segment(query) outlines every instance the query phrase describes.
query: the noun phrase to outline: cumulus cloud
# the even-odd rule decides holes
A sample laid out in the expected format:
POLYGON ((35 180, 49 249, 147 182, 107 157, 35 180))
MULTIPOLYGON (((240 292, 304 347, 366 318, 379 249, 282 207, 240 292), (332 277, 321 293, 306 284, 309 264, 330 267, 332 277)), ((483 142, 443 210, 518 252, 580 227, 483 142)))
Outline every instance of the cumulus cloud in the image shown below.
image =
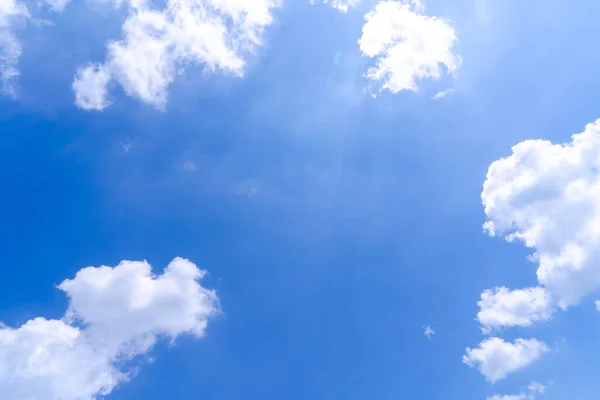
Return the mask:
POLYGON ((188 65, 202 65, 206 70, 223 72, 239 76, 243 74, 245 63, 244 56, 261 44, 261 36, 264 30, 272 21, 272 9, 279 5, 279 0, 167 0, 165 9, 154 9, 149 1, 141 0, 128 0, 129 15, 123 26, 123 38, 108 44, 106 61, 100 65, 90 65, 79 70, 73 84, 76 105, 84 109, 100 110, 111 104, 106 98, 108 92, 107 85, 113 80, 122 86, 127 95, 137 98, 160 109, 166 106, 169 86, 188 65))
MULTIPOLYGON (((480 309, 477 317, 485 334, 499 327, 531 325, 536 322, 550 319, 555 307, 567 308, 580 302, 582 298, 600 289, 600 156, 600 119, 587 125, 583 132, 573 135, 569 143, 555 144, 547 140, 527 140, 513 146, 511 155, 493 162, 489 168, 481 196, 487 218, 483 229, 491 236, 501 236, 510 242, 519 242, 533 250, 529 259, 537 264, 538 287, 515 290, 500 288, 484 291, 478 304, 480 309)), ((529 363, 548 350, 546 346, 536 341, 508 343, 496 338, 486 340, 475 350, 468 349, 463 361, 472 367, 476 366, 491 381, 496 381, 506 375, 506 369, 513 370, 529 363), (525 354, 524 358, 509 356, 510 360, 520 359, 526 362, 489 362, 486 354, 525 354)), ((532 384, 529 395, 533 393, 543 394, 544 385, 532 384)), ((596 302, 596 307, 600 309, 600 303, 596 302)))
POLYGON ((79 107, 85 110, 102 110, 111 104, 108 98, 108 91, 107 86, 111 79, 110 74, 101 66, 92 64, 78 69, 72 87, 76 97, 75 102, 79 107))
POLYGON ((62 320, 32 319, 16 329, 0 324, 0 391, 4 397, 16 400, 44 399, 79 400, 93 400, 110 393, 117 385, 133 377, 133 369, 126 368, 135 358, 148 352, 159 337, 164 336, 173 340, 184 333, 200 338, 205 334, 208 319, 218 311, 218 300, 215 293, 202 287, 198 282, 206 273, 187 260, 176 257, 160 275, 153 275, 149 263, 124 261, 115 267, 90 267, 80 270, 73 279, 66 280, 57 287, 69 297, 69 308, 62 320))
POLYGON ((406 90, 417 91, 419 81, 426 78, 438 79, 443 73, 454 74, 461 64, 461 58, 454 53, 456 38, 455 29, 447 22, 437 17, 424 15, 422 6, 418 0, 410 1, 381 1, 375 8, 365 16, 366 21, 358 44, 363 55, 375 59, 376 65, 368 69, 366 77, 381 86, 381 90, 386 89, 394 93, 406 90))
POLYGON ((509 242, 517 241, 534 250, 531 258, 537 263, 537 279, 558 305, 563 308, 576 304, 585 296, 600 287, 600 173, 600 120, 586 126, 584 132, 572 136, 572 141, 564 144, 554 144, 546 140, 528 140, 515 145, 510 156, 496 161, 489 168, 482 192, 482 200, 487 218, 484 228, 489 235, 503 235, 509 242))
POLYGON ((525 367, 532 363, 549 350, 545 344, 535 339, 518 339, 513 343, 507 342, 500 338, 495 337, 484 340, 476 349, 467 348, 466 353, 463 357, 463 362, 472 368, 477 368, 485 377, 490 383, 495 383, 503 379, 509 374, 525 367))
POLYGON ((519 326, 523 327, 532 325, 534 322, 547 320, 551 318, 553 309, 551 300, 549 295, 545 289, 541 287, 536 287, 517 290, 510 290, 504 287, 498 287, 491 290, 485 290, 481 295, 481 300, 477 303, 480 309, 476 317, 481 324, 483 333, 489 333, 495 329, 504 327, 519 326))
POLYGON ((350 7, 354 6, 359 3, 360 0, 330 0, 330 4, 335 8, 343 12, 347 12, 349 8, 350 7))

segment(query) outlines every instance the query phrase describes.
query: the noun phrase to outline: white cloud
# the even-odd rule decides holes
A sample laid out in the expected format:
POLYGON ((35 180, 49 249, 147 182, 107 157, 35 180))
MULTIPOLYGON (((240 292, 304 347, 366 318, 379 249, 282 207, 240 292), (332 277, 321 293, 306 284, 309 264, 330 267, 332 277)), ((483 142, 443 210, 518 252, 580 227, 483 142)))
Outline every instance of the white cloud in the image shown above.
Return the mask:
POLYGON ((578 303, 581 298, 600 287, 600 157, 600 120, 586 126, 585 132, 573 135, 571 143, 554 144, 546 140, 528 140, 515 145, 510 156, 496 161, 489 168, 482 192, 482 200, 487 218, 484 228, 489 235, 502 235, 509 241, 518 241, 535 250, 532 259, 537 262, 537 277, 539 282, 548 292, 558 305, 564 308, 578 303))
POLYGON ((381 87, 395 93, 405 90, 416 91, 420 80, 427 78, 437 79, 444 73, 454 74, 460 66, 461 60, 452 50, 456 41, 455 29, 448 23, 440 18, 423 15, 423 8, 418 0, 411 1, 381 1, 375 8, 365 16, 366 21, 359 43, 361 52, 365 56, 376 59, 376 66, 369 68, 365 76, 378 83, 381 87))
POLYGON ((532 325, 534 322, 547 320, 551 318, 553 309, 551 300, 549 295, 545 289, 541 287, 536 287, 517 290, 510 290, 504 287, 498 287, 492 290, 485 290, 481 295, 481 300, 477 303, 480 309, 477 315, 477 318, 481 325, 484 333, 489 333, 495 329, 504 327, 519 326, 523 327, 532 325))
POLYGON ((487 398, 487 400, 526 400, 529 398, 525 395, 523 394, 519 394, 517 395, 494 395, 490 397, 487 398))
POLYGON ((502 380, 509 374, 527 366, 537 359, 543 354, 549 351, 549 348, 543 343, 535 339, 518 339, 513 343, 507 342, 500 338, 494 337, 485 340, 481 342, 478 348, 473 349, 467 348, 466 353, 463 357, 463 362, 472 368, 476 368, 484 375, 486 379, 492 383, 502 380))
POLYGON ((87 103, 95 105, 86 109, 101 109, 110 104, 106 99, 108 82, 113 80, 120 84, 128 95, 139 99, 158 108, 164 108, 167 102, 169 86, 188 65, 201 65, 207 70, 217 70, 239 76, 243 74, 245 63, 244 56, 261 44, 260 38, 264 30, 272 21, 272 9, 279 5, 279 0, 168 0, 165 9, 155 10, 145 0, 128 0, 129 16, 123 26, 123 39, 109 43, 107 58, 101 66, 86 68, 97 68, 110 78, 101 85, 96 74, 78 74, 73 85, 78 107, 86 108, 86 102, 77 100, 91 98, 95 100, 87 103), (96 93, 79 93, 79 88, 95 89, 96 93))
MULTIPOLYGON (((342 12, 346 13, 350 7, 352 7, 356 5, 361 1, 359 0, 324 0, 323 2, 328 4, 342 12)), ((315 0, 310 0, 311 4, 314 4, 315 0)))
POLYGON ((347 12, 349 8, 350 7, 354 6, 359 3, 360 0, 330 0, 330 4, 335 8, 343 12, 347 12))
POLYGON ((150 350, 160 335, 173 339, 185 333, 199 338, 204 335, 208 318, 216 313, 218 300, 215 293, 204 288, 197 282, 206 274, 188 260, 175 258, 161 275, 154 275, 146 262, 123 261, 116 267, 90 267, 80 270, 73 279, 64 281, 58 287, 69 296, 69 309, 62 320, 33 319, 15 329, 0 324, 0 391, 4 397, 16 400, 95 400, 99 396, 107 395, 119 384, 131 378, 134 371, 123 366, 150 350))
POLYGON ((3 93, 9 95, 16 95, 16 88, 15 79, 19 76, 18 65, 22 50, 21 44, 16 37, 14 31, 15 25, 22 23, 28 19, 29 15, 26 7, 21 3, 14 0, 0 0, 0 88, 3 93))
POLYGON ((454 90, 452 89, 447 89, 449 90, 437 92, 433 97, 434 100, 438 100, 442 99, 446 97, 450 94, 454 92, 454 90))
POLYGON ((546 389, 545 385, 542 384, 537 382, 531 382, 527 387, 531 394, 538 394, 542 395, 544 394, 546 389))
POLYGON ((71 0, 44 0, 45 3, 49 6, 52 11, 58 12, 62 12, 66 6, 70 3, 71 0))
MULTIPOLYGON (((25 3, 17 0, 0 0, 0 92, 5 95, 14 96, 17 94, 18 88, 16 81, 20 74, 18 66, 22 53, 22 46, 14 31, 24 28, 29 22, 42 23, 47 21, 36 19, 31 16, 25 3)), ((70 0, 44 0, 43 2, 49 6, 52 11, 61 11, 70 0)))
POLYGON ((107 98, 108 94, 107 86, 111 78, 102 66, 90 64, 90 65, 78 69, 72 87, 76 97, 75 102, 79 107, 85 110, 102 110, 111 104, 107 98))
POLYGON ((527 390, 522 393, 514 395, 494 395, 486 399, 488 400, 534 400, 539 395, 543 395, 545 392, 545 386, 536 382, 532 382, 527 386, 527 390))
POLYGON ((426 325, 424 328, 424 335, 429 339, 431 339, 432 336, 436 334, 436 332, 430 327, 432 326, 426 325))

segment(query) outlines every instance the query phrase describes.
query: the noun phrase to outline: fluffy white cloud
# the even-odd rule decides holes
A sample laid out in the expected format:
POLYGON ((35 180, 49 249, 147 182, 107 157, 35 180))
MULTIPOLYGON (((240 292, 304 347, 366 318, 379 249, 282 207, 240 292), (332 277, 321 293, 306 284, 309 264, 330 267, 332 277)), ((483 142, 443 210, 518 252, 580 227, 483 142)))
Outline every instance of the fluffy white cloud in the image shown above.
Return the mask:
POLYGON ((498 287, 492 290, 486 290, 481 295, 481 299, 478 303, 480 310, 476 316, 481 325, 484 333, 489 333, 495 329, 513 326, 531 326, 534 322, 547 320, 551 318, 553 309, 551 300, 549 295, 545 289, 541 287, 536 287, 517 290, 510 290, 504 287, 498 287))
MULTIPOLYGON (((489 168, 481 196, 487 218, 483 229, 491 236, 501 235, 510 242, 517 241, 534 250, 530 259, 536 263, 539 287, 510 291, 505 288, 483 291, 478 318, 484 332, 505 326, 527 326, 537 321, 549 319, 555 306, 565 309, 578 303, 583 297, 600 289, 600 120, 587 125, 583 132, 573 135, 570 143, 556 144, 546 140, 526 140, 514 146, 510 156, 495 161, 489 168)), ((477 366, 490 381, 496 381, 506 375, 506 367, 511 370, 529 363, 549 349, 537 341, 507 343, 496 337, 483 342, 479 349, 468 349, 463 361, 471 366, 477 366), (524 362, 490 362, 487 354, 498 354, 495 359, 502 360, 505 354, 510 354, 509 360, 524 360, 524 362), (515 358, 514 354, 525 354, 515 358)), ((530 393, 543 393, 544 387, 538 384, 530 387, 530 393)), ((600 310, 600 302, 595 304, 600 310)))
POLYGON ((91 65, 79 70, 73 85, 77 104, 80 108, 101 110, 111 103, 106 98, 108 93, 107 85, 113 80, 120 84, 128 95, 160 108, 166 105, 169 86, 187 65, 198 64, 211 71, 218 70, 235 75, 242 76, 245 64, 244 56, 260 45, 260 37, 264 30, 272 21, 272 9, 280 4, 278 0, 167 0, 165 9, 156 10, 146 0, 128 0, 129 16, 123 26, 123 39, 109 43, 107 50, 108 54, 104 64, 98 66, 91 65))
POLYGON ((15 35, 14 30, 15 25, 19 23, 23 23, 29 16, 27 9, 23 4, 14 0, 0 0, 0 88, 4 94, 15 95, 15 81, 19 74, 18 68, 17 68, 22 51, 21 45, 15 35))
POLYGON ((85 110, 102 110, 109 105, 107 86, 111 79, 110 74, 101 66, 92 64, 78 69, 72 87, 76 97, 75 102, 79 107, 85 110))
POLYGON ((423 8, 418 0, 411 1, 381 1, 374 10, 365 16, 366 22, 359 42, 360 50, 364 56, 375 58, 377 64, 366 72, 366 77, 378 83, 381 87, 395 93, 405 90, 414 91, 418 90, 418 82, 425 78, 438 78, 444 73, 454 74, 461 64, 460 57, 454 54, 453 49, 456 39, 455 31, 449 23, 439 18, 423 15, 423 8))
POLYGON ((204 335, 208 319, 218 311, 218 300, 215 293, 202 287, 198 281, 206 274, 188 260, 175 258, 161 275, 153 275, 149 263, 124 261, 115 267, 90 267, 80 270, 73 279, 65 281, 58 286, 69 296, 69 309, 62 320, 33 319, 15 329, 0 324, 0 391, 4 397, 14 400, 92 400, 109 393, 119 384, 131 378, 134 370, 123 367, 137 357, 149 351, 160 335, 174 339, 183 333, 199 337, 204 335))
POLYGON ((546 140, 528 140, 515 145, 510 156, 496 161, 489 168, 482 192, 482 200, 487 218, 484 228, 490 235, 502 235, 509 241, 518 241, 535 250, 532 259, 537 262, 537 277, 540 284, 545 288, 560 307, 565 308, 579 302, 581 298, 600 287, 600 156, 600 120, 588 125, 583 133, 573 135, 571 143, 554 144, 546 140))
POLYGON ((349 8, 350 7, 354 6, 359 3, 360 0, 330 0, 330 4, 335 8, 343 12, 347 12, 349 8))
POLYGON ((549 348, 543 343, 535 339, 518 339, 513 343, 507 342, 500 338, 494 337, 485 340, 475 349, 467 348, 466 353, 463 357, 463 362, 472 368, 477 368, 485 377, 489 381, 493 383, 503 379, 509 374, 529 365, 543 354, 549 351, 549 348))

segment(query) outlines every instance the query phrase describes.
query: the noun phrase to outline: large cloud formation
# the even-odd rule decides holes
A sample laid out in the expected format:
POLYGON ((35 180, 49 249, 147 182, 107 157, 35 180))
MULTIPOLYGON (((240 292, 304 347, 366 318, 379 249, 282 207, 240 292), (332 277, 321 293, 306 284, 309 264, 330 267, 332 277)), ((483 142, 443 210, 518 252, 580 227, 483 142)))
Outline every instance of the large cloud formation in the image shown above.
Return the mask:
POLYGON ((101 110, 110 105, 108 86, 113 82, 120 84, 128 95, 139 99, 160 109, 166 106, 169 86, 187 65, 201 65, 208 70, 216 70, 235 75, 242 75, 245 64, 244 56, 260 45, 262 32, 273 20, 271 10, 280 4, 278 0, 167 0, 164 8, 156 9, 147 0, 124 0, 129 10, 129 15, 123 26, 123 39, 108 43, 106 61, 101 64, 89 64, 78 69, 73 85, 76 106, 88 110, 101 110))
MULTIPOLYGON (((489 168, 481 197, 487 219, 483 228, 490 236, 501 236, 510 242, 519 242, 532 249, 531 261, 537 265, 538 286, 513 290, 502 287, 484 291, 478 304, 480 310, 477 316, 484 333, 511 326, 525 327, 550 318, 557 307, 564 309, 577 304, 585 297, 600 289, 600 119, 587 125, 583 132, 573 135, 570 143, 556 144, 546 140, 526 140, 514 146, 510 156, 495 161, 489 168)), ((487 368, 485 360, 493 348, 508 348, 501 339, 491 338, 483 342, 479 350, 468 349, 464 361, 471 366, 477 366, 491 382, 500 379, 506 374, 494 372, 497 368, 487 368)), ((531 362, 547 349, 534 339, 535 347, 528 353, 536 356, 528 358, 531 362)))
POLYGON ((407 90, 416 92, 420 80, 427 78, 438 79, 445 73, 454 74, 461 64, 461 58, 454 53, 454 45, 456 41, 455 29, 447 22, 436 17, 423 15, 423 7, 418 0, 404 1, 385 1, 379 2, 374 10, 365 16, 366 21, 359 44, 362 55, 376 59, 376 65, 368 69, 366 77, 393 93, 407 90))
POLYGON ((115 267, 90 267, 80 270, 73 279, 66 280, 57 287, 69 296, 69 309, 62 320, 32 319, 16 329, 0 324, 0 392, 3 398, 14 400, 92 400, 109 393, 119 384, 131 378, 134 370, 124 367, 136 357, 149 352, 160 335, 173 339, 185 333, 200 338, 205 334, 208 319, 218 311, 218 299, 215 293, 202 287, 198 281, 206 274, 187 259, 175 258, 161 275, 153 275, 149 263, 124 261, 115 267))
POLYGON ((570 143, 554 144, 546 140, 528 140, 515 145, 510 156, 496 161, 490 166, 482 193, 482 199, 487 219, 484 228, 491 236, 502 235, 510 242, 519 241, 533 250, 532 259, 537 265, 537 280, 548 294, 548 299, 537 303, 534 297, 529 298, 533 308, 548 309, 548 301, 564 309, 576 304, 584 297, 600 287, 600 120, 586 126, 584 132, 573 135, 570 143))

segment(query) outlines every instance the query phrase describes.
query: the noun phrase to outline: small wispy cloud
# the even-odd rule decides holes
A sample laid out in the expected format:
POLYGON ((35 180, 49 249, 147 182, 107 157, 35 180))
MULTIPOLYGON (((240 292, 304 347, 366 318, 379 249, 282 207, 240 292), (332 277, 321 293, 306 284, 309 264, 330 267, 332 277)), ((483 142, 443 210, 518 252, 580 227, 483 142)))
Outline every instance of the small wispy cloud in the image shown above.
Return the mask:
POLYGON ((486 399, 489 400, 535 400, 539 394, 541 397, 545 392, 546 387, 542 384, 537 382, 531 382, 524 391, 518 394, 506 395, 494 395, 486 399))
POLYGON ((194 171, 198 168, 197 167, 196 163, 190 160, 189 160, 184 163, 183 168, 188 171, 194 171))
POLYGON ((531 393, 529 394, 538 394, 542 395, 544 394, 546 389, 545 385, 542 384, 537 382, 532 382, 527 386, 527 390, 531 393))
POLYGON ((248 197, 251 198, 255 196, 258 191, 258 187, 254 187, 250 188, 250 189, 248 193, 248 197))
POLYGON ((454 90, 453 89, 449 89, 445 91, 440 91, 436 93, 433 97, 433 99, 438 100, 446 97, 450 94, 454 92, 454 90))
POLYGON ((436 333, 432 328, 430 325, 423 326, 424 334, 428 339, 431 339, 436 333))

